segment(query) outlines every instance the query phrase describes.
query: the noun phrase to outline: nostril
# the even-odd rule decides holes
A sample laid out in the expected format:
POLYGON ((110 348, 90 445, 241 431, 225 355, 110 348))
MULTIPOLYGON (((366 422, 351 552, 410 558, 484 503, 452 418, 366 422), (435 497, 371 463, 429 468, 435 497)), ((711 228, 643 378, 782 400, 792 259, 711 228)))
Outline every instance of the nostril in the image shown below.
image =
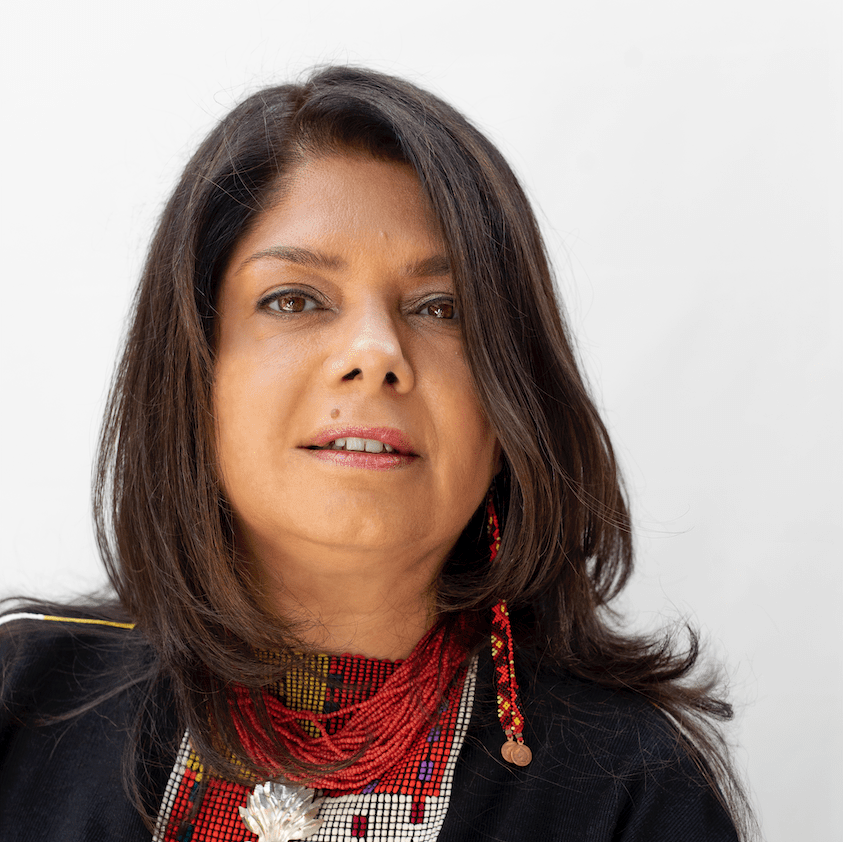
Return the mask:
POLYGON ((397 377, 392 371, 388 371, 385 376, 385 380, 387 384, 393 385, 399 381, 397 377))
POLYGON ((355 368, 344 376, 342 379, 345 380, 352 380, 358 375, 362 373, 361 369, 355 368))

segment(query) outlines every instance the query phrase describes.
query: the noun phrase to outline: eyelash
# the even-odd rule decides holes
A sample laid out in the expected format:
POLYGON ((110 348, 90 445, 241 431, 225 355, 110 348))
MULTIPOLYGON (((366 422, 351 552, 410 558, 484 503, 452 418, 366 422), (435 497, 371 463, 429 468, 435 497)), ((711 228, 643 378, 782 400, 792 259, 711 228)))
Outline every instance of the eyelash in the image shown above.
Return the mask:
MULTIPOLYGON (((308 312, 318 309, 320 305, 319 301, 310 294, 302 290, 294 289, 274 291, 260 299, 257 308, 269 310, 280 315, 291 315, 308 312), (278 306, 271 306, 286 299, 300 299, 304 301, 304 305, 301 310, 283 310, 278 306), (314 305, 308 308, 308 304, 314 305)), ((449 297, 438 297, 424 302, 415 312, 421 314, 427 309, 437 305, 452 308, 452 315, 448 318, 441 318, 430 315, 430 317, 441 321, 459 321, 459 313, 453 299, 449 297)))
POLYGON ((304 291, 295 289, 284 290, 276 291, 265 296, 258 302, 258 308, 270 310, 281 315, 289 315, 311 311, 319 306, 319 302, 311 295, 304 291), (305 303, 305 307, 301 310, 283 310, 279 307, 272 307, 271 305, 286 299, 302 299, 305 303), (315 306, 308 308, 306 304, 311 304, 315 306))
POLYGON ((419 312, 436 305, 448 307, 452 308, 452 315, 448 318, 430 317, 443 321, 459 321, 459 312, 453 299, 448 297, 439 297, 424 303, 419 312))

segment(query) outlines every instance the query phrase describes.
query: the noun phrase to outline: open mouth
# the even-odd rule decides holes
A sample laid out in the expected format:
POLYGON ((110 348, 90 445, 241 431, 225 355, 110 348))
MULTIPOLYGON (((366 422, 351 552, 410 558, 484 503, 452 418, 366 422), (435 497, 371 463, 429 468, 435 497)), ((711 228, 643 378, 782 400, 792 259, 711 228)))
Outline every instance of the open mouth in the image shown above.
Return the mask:
POLYGON ((375 454, 382 453, 397 453, 398 451, 389 445, 377 440, 353 437, 348 437, 337 439, 329 442, 323 446, 312 445, 307 449, 318 450, 327 450, 353 452, 363 452, 375 454))
POLYGON ((299 446, 307 450, 324 452, 323 458, 349 464, 363 464, 372 467, 381 464, 395 467, 412 464, 419 456, 409 438, 399 429, 383 426, 350 425, 342 428, 326 429, 315 434, 311 439, 299 446), (338 454, 348 454, 341 458, 338 454), (334 452, 338 456, 329 456, 334 452))

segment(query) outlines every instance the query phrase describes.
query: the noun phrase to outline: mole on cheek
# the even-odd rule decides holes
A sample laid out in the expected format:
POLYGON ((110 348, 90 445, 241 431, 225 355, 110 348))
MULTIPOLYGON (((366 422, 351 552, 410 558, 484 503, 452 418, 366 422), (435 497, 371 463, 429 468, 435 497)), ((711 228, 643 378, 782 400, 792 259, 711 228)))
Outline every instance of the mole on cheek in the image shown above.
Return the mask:
POLYGON ((333 408, 330 414, 331 418, 335 419, 339 417, 341 411, 337 408, 333 408))

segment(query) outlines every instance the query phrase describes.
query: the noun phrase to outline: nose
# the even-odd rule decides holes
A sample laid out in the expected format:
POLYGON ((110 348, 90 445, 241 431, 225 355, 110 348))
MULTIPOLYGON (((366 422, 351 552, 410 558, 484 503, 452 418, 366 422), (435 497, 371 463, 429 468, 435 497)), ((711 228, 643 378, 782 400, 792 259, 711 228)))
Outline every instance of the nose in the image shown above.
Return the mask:
POLYGON ((405 353, 394 319, 385 306, 369 305, 356 314, 350 313, 340 320, 331 352, 326 362, 327 373, 333 382, 356 381, 363 388, 373 394, 387 386, 399 395, 409 392, 414 387, 414 373, 405 353))

